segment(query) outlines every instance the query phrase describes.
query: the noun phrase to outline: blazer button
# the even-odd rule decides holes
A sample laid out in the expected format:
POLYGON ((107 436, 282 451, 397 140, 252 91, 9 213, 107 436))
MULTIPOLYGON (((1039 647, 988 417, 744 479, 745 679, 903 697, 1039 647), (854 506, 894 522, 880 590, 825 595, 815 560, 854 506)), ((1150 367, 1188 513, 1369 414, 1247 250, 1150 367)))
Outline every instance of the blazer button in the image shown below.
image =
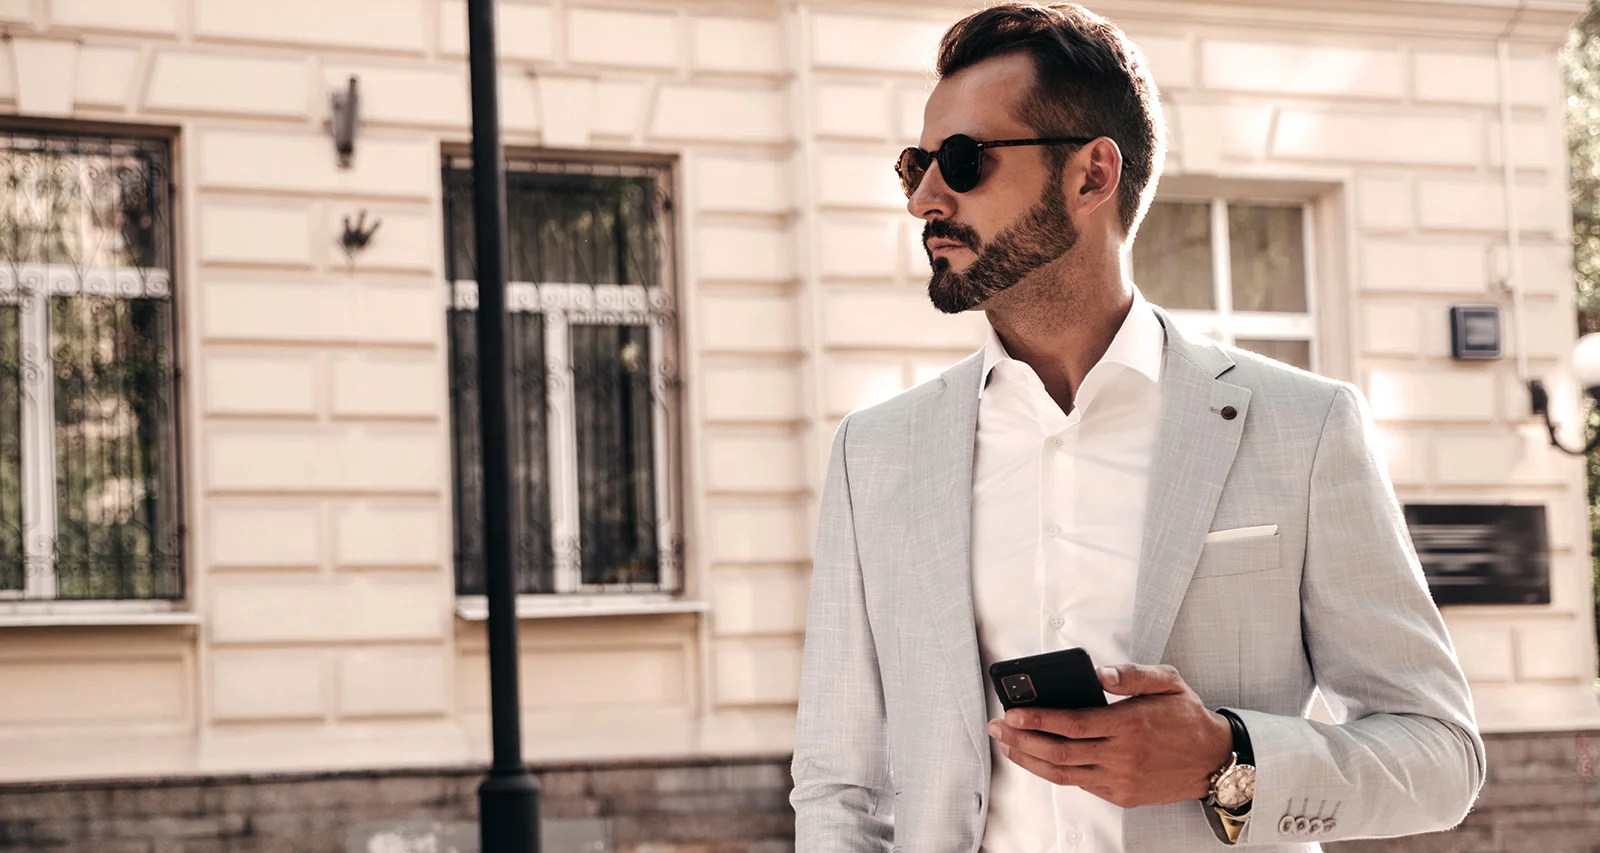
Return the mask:
POLYGON ((1295 821, 1292 815, 1285 814, 1281 819, 1278 827, 1281 834, 1288 835, 1295 835, 1295 821))
POLYGON ((1222 419, 1231 421, 1236 418, 1238 413, 1236 408, 1231 406, 1226 406, 1220 412, 1222 419))
POLYGON ((983 804, 983 797, 982 793, 975 793, 975 809, 981 812, 983 804))

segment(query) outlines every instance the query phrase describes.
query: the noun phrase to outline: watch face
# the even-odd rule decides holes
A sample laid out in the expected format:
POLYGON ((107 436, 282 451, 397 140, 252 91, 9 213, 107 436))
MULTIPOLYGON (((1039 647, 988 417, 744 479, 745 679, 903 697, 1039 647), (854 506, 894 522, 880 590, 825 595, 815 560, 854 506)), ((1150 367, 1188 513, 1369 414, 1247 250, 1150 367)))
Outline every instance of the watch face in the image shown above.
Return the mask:
POLYGON ((1216 783, 1216 802, 1226 809, 1237 809, 1253 801, 1255 781, 1255 769, 1248 765, 1237 765, 1219 778, 1216 783))

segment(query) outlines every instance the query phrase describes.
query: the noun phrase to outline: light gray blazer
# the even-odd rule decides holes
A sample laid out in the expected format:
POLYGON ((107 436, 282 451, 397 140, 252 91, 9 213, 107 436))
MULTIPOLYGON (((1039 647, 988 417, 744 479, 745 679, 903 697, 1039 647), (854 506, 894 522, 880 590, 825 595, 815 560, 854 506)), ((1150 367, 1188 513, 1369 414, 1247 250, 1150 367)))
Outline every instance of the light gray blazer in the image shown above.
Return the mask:
MULTIPOLYGON (((1250 731, 1258 772, 1253 818, 1239 844, 1274 851, 1312 851, 1319 842, 1443 830, 1462 820, 1484 781, 1485 759, 1467 685, 1422 574, 1381 458, 1365 403, 1354 388, 1183 333, 1159 310, 1167 335, 1162 388, 1164 406, 1151 478, 1133 625, 1133 662, 1173 664, 1208 706, 1236 709, 1250 731), (1203 542, 1208 531, 1274 524, 1276 537, 1203 542), (1319 724, 1305 718, 1318 687, 1341 724, 1319 724), (1333 817, 1333 830, 1310 836, 1294 818, 1333 817)), ((979 846, 987 813, 991 751, 985 728, 987 677, 980 667, 970 576, 971 479, 982 353, 920 386, 844 420, 836 434, 822 502, 811 591, 793 764, 797 853, 893 850, 922 853, 969 853, 979 846)), ((1123 823, 1127 853, 1223 849, 1197 801, 1130 810, 1123 823)))

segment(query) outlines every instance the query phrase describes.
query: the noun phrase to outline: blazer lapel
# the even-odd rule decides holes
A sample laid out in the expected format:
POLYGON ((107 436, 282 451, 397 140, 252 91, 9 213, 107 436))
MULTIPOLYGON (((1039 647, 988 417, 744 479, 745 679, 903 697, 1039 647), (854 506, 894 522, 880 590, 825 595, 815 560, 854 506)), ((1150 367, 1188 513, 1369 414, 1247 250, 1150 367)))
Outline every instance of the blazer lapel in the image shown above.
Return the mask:
POLYGON ((1250 390, 1217 379, 1234 365, 1230 357, 1210 341, 1186 337, 1167 314, 1157 310, 1168 336, 1162 378, 1163 405, 1152 467, 1135 602, 1132 644, 1134 663, 1159 664, 1236 455, 1248 413, 1250 390), (1226 418, 1224 411, 1231 407, 1235 416, 1226 418))
POLYGON ((915 597, 926 605, 926 613, 940 645, 959 709, 976 749, 987 758, 988 751, 984 686, 975 626, 971 571, 972 471, 982 359, 981 352, 950 369, 941 377, 944 387, 920 400, 910 424, 908 442, 911 477, 907 500, 911 516, 905 564, 912 573, 906 580, 917 587, 915 597))

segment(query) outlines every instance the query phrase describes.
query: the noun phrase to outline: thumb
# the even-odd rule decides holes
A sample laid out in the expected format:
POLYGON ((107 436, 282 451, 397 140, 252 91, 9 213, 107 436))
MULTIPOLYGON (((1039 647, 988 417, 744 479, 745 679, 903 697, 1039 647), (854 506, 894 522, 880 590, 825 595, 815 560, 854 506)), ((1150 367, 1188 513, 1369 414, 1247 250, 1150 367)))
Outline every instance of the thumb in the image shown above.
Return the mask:
POLYGON ((1120 696, 1132 696, 1180 693, 1187 689, 1176 669, 1166 665, 1148 666, 1128 663, 1115 666, 1100 667, 1098 673, 1105 692, 1120 696))

